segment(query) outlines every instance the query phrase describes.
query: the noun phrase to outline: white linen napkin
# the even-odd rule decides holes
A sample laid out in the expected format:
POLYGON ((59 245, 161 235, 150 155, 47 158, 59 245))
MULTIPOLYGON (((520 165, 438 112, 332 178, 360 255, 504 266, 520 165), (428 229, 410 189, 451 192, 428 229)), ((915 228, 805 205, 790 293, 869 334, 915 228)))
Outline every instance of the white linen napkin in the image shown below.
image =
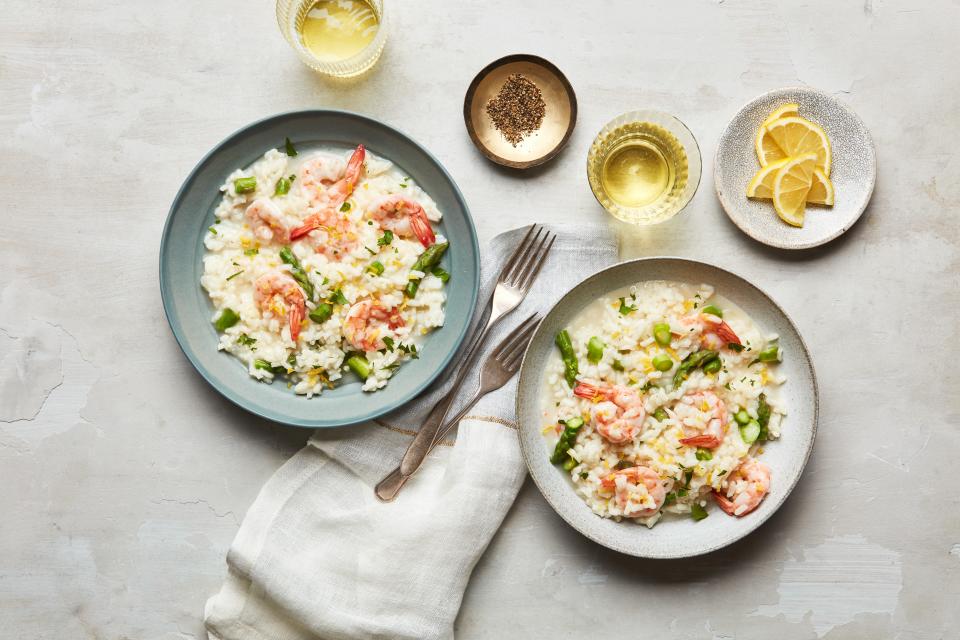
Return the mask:
MULTIPOLYGON (((483 399, 459 425, 456 441, 436 448, 393 503, 380 503, 372 491, 376 483, 398 463, 416 429, 450 383, 453 372, 446 372, 432 388, 407 406, 374 423, 348 429, 315 431, 307 445, 276 472, 251 506, 228 553, 228 576, 220 592, 206 602, 205 623, 211 640, 418 639, 453 638, 453 624, 470 574, 513 502, 526 474, 515 432, 516 378, 483 399)), ((526 300, 491 333, 480 358, 534 310, 545 311, 571 286, 617 259, 617 242, 606 225, 551 228, 559 235, 549 257, 526 300)), ((517 229, 497 236, 482 257, 481 305, 488 297, 500 268, 527 229, 517 229)), ((471 374, 458 397, 464 401, 475 388, 476 375, 471 374)))

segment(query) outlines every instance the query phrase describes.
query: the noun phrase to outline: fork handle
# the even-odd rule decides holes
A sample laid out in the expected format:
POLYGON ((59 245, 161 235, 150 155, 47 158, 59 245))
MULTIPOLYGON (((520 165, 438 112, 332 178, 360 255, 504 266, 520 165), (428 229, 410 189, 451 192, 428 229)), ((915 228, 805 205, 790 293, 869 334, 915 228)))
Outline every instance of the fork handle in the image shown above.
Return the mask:
POLYGON ((491 312, 490 317, 482 331, 472 344, 469 351, 464 358, 464 362, 447 395, 442 398, 431 412, 408 447, 400 463, 400 468, 403 475, 410 475, 418 468, 432 448, 437 439, 437 435, 442 425, 447 412, 471 367, 472 362, 481 345, 492 328, 503 315, 496 316, 491 312))
POLYGON ((440 441, 466 414, 479 400, 486 392, 481 387, 466 405, 457 415, 441 424, 437 430, 437 436, 432 442, 417 467, 409 474, 404 474, 400 465, 392 471, 377 484, 374 492, 381 501, 389 502, 393 500, 406 482, 416 471, 427 455, 438 445, 440 441))

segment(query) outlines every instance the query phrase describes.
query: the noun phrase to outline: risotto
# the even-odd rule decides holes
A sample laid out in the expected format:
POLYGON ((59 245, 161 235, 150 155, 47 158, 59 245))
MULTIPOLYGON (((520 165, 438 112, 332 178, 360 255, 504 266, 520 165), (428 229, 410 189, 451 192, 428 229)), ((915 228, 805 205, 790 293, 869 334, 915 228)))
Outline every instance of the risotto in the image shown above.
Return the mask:
POLYGON ((310 397, 336 385, 348 370, 362 378, 364 391, 380 390, 404 362, 418 357, 426 336, 444 323, 445 283, 450 276, 439 264, 449 243, 431 227, 442 216, 432 198, 393 164, 366 151, 362 145, 352 152, 324 149, 298 153, 288 140, 284 150, 272 149, 250 167, 233 171, 221 188, 222 198, 205 238, 204 271, 201 282, 215 308, 212 319, 219 333, 219 348, 240 359, 251 376, 266 383, 283 376, 294 392, 310 397))
POLYGON ((568 472, 578 495, 601 517, 632 519, 651 527, 666 513, 684 514, 697 520, 705 518, 710 500, 732 516, 742 517, 757 508, 769 490, 772 470, 759 458, 767 441, 778 438, 785 413, 775 390, 785 381, 776 370, 782 356, 777 335, 767 335, 737 306, 714 293, 712 286, 650 280, 609 295, 584 309, 570 327, 556 335, 557 350, 547 367, 543 431, 553 450, 552 461, 568 472))

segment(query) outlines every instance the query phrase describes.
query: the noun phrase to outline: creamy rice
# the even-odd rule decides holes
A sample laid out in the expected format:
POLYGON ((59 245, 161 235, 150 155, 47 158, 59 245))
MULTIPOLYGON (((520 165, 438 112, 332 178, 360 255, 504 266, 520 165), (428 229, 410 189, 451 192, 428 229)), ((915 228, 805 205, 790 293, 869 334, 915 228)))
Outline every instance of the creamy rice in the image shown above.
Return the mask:
MULTIPOLYGON (((224 197, 215 212, 215 222, 205 234, 204 272, 201 281, 215 308, 211 318, 216 323, 229 308, 240 318, 220 333, 218 348, 240 359, 252 377, 267 383, 282 376, 295 393, 310 397, 336 385, 347 370, 346 357, 351 354, 363 355, 371 370, 362 387, 367 392, 382 388, 402 363, 419 355, 430 332, 444 323, 444 272, 422 273, 411 269, 426 247, 414 236, 388 235, 381 221, 370 214, 385 197, 395 194, 420 205, 430 221, 439 222, 441 214, 431 197, 391 162, 366 151, 363 174, 344 203, 335 209, 339 227, 329 233, 323 227, 291 242, 285 231, 300 227, 310 213, 315 212, 324 188, 304 180, 304 165, 323 166, 331 184, 344 175, 351 152, 331 149, 301 150, 295 158, 273 148, 250 167, 232 172, 221 188, 224 197), (281 259, 280 251, 286 246, 292 251, 314 291, 312 298, 304 294, 306 315, 294 341, 288 322, 289 307, 280 296, 258 305, 254 292, 258 279, 272 272, 280 272, 285 283, 296 270, 281 259), (345 337, 344 325, 352 305, 367 300, 399 316, 403 326, 387 326, 371 321, 369 334, 382 348, 360 350, 345 337), (246 211, 254 201, 268 201, 279 216, 277 224, 284 232, 264 241, 246 211), (237 179, 256 178, 256 189, 248 193, 237 193, 237 179), (415 297, 403 295, 409 280, 421 277, 415 297), (320 304, 329 304, 333 311, 325 320, 317 311, 320 304), (291 179, 288 193, 277 194, 278 181, 291 179)), ((447 242, 438 232, 435 243, 447 242)))
POLYGON ((785 411, 778 401, 777 387, 784 382, 769 354, 779 353, 776 335, 766 335, 739 307, 714 293, 712 286, 650 280, 608 295, 584 309, 567 329, 579 369, 576 384, 624 390, 624 397, 635 397, 645 418, 615 423, 633 425, 635 433, 607 429, 615 443, 600 433, 600 428, 621 414, 600 395, 586 398, 576 395, 565 379, 565 368, 558 349, 551 359, 546 370, 543 415, 544 435, 554 448, 566 426, 559 421, 583 419, 568 453, 559 462, 568 470, 576 491, 597 515, 619 519, 627 517, 652 527, 666 513, 704 515, 712 492, 734 495, 745 488, 735 471, 743 461, 761 455, 765 441, 778 438, 785 411), (634 493, 621 493, 625 482, 613 475, 615 471, 640 466, 654 470, 665 499, 657 500, 641 484, 634 493), (720 359, 719 369, 697 367, 675 381, 680 364, 692 354, 714 350, 720 359), (714 334, 720 318, 702 311, 720 308, 723 322, 738 336, 743 350, 714 334), (717 443, 702 447, 681 443, 681 439, 715 433, 717 425, 725 423, 717 443), (653 330, 660 322, 670 325, 670 345, 658 344, 653 330), (598 362, 590 362, 588 344, 594 336, 604 345, 598 362), (761 401, 769 407, 769 420, 757 420, 761 401), (760 421, 765 422, 760 438, 749 443, 760 421), (737 418, 751 421, 742 428, 737 418), (766 362, 757 361, 762 351, 766 362))

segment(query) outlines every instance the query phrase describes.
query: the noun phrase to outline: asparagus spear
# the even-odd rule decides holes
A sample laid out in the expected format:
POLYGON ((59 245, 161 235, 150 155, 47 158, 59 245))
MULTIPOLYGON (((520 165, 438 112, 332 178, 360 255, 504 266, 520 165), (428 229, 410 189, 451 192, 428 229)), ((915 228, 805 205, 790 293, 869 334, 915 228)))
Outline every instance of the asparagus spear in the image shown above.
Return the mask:
POLYGON ((565 462, 568 458, 568 452, 576 440, 577 431, 583 426, 584 422, 580 417, 575 417, 564 421, 560 421, 565 427, 551 457, 551 463, 558 464, 565 462))
POLYGON ((308 299, 313 300, 314 288, 302 266, 290 247, 283 247, 279 253, 281 260, 285 263, 291 266, 291 275, 300 285, 307 295, 308 299))
MULTIPOLYGON (((426 273, 439 264, 441 258, 449 246, 449 243, 445 242, 435 244, 427 248, 418 258, 412 267, 412 270, 426 273)), ((416 278, 408 281, 404 292, 407 298, 414 298, 419 287, 420 278, 416 278)))
POLYGON ((562 330, 557 335, 555 339, 555 345, 559 348, 563 362, 565 366, 565 378, 569 386, 572 388, 576 385, 576 377, 578 373, 578 363, 569 334, 566 330, 562 330))

